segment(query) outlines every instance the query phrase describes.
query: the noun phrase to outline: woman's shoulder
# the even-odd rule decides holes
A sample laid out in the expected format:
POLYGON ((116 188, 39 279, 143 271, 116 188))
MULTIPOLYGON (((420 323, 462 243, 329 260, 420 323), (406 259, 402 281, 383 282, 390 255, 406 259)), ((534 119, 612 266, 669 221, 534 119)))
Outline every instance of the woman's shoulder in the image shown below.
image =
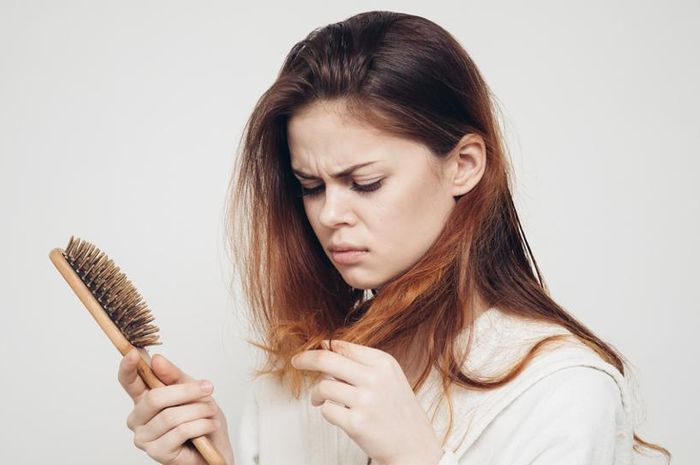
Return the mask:
POLYGON ((535 354, 519 375, 506 385, 505 391, 518 392, 561 370, 578 367, 582 369, 566 372, 548 381, 552 382, 567 377, 566 373, 583 372, 593 379, 601 379, 616 384, 621 393, 623 401, 632 403, 632 399, 627 399, 631 394, 631 379, 625 376, 616 366, 602 358, 598 352, 561 325, 549 322, 535 321, 507 313, 497 308, 492 308, 478 319, 475 325, 473 347, 465 363, 465 368, 470 372, 480 375, 491 376, 504 374, 526 355, 542 340, 554 337, 551 344, 545 344, 535 354))
POLYGON ((600 463, 619 464, 628 463, 632 454, 633 431, 624 408, 623 395, 616 381, 605 371, 589 366, 574 365, 558 369, 516 389, 507 388, 490 403, 485 404, 474 414, 473 421, 469 422, 461 443, 454 437, 450 446, 461 463, 487 463, 494 464, 527 463, 537 460, 543 463, 600 463))
POLYGON ((497 308, 491 308, 475 321, 473 342, 463 368, 468 374, 486 377, 497 377, 507 372, 538 342, 551 336, 559 336, 557 342, 537 353, 518 375, 502 386, 486 390, 454 388, 452 393, 458 424, 450 438, 453 450, 469 448, 486 429, 497 430, 503 423, 510 424, 525 420, 566 424, 574 429, 579 428, 597 432, 602 424, 614 428, 617 434, 630 430, 636 418, 637 402, 629 381, 616 367, 602 359, 599 355, 565 328, 559 325, 529 320, 511 315, 497 308))
MULTIPOLYGON (((571 332, 567 327, 551 322, 533 320, 507 312, 496 307, 492 307, 481 315, 474 323, 473 336, 469 352, 464 364, 465 369, 478 375, 491 377, 502 374, 529 353, 534 347, 545 339, 550 340, 534 353, 531 361, 523 371, 524 377, 536 376, 540 373, 547 373, 566 366, 592 366, 607 372, 613 376, 622 375, 614 366, 604 361, 598 353, 571 332)), ((466 344, 468 332, 460 343, 466 344)))

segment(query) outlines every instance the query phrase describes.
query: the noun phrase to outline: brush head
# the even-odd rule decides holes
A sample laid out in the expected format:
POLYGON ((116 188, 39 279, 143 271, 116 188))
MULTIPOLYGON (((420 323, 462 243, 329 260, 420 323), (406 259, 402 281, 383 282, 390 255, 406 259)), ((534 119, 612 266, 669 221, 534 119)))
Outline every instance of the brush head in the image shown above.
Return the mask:
POLYGON ((94 245, 71 235, 68 245, 62 253, 66 260, 118 328, 132 345, 141 348, 160 344, 158 333, 159 328, 151 323, 154 319, 146 303, 133 285, 108 256, 94 245))

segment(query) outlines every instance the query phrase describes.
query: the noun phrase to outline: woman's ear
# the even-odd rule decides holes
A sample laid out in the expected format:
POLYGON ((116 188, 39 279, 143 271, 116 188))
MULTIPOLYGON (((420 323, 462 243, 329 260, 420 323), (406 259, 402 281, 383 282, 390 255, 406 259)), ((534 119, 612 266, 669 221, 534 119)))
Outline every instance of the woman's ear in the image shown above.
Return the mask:
POLYGON ((486 151, 485 144, 481 135, 470 133, 462 137, 448 158, 449 170, 447 181, 453 197, 461 196, 465 194, 478 184, 484 172, 486 163, 486 151))

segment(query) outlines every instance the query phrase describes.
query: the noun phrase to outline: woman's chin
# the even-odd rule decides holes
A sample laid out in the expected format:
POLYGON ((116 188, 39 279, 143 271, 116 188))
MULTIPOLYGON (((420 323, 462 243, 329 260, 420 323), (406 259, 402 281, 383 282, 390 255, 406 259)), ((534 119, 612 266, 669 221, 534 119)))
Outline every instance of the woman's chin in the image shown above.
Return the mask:
POLYGON ((360 279, 354 276, 348 276, 348 273, 343 274, 341 273, 342 276, 347 285, 353 287, 351 288, 366 290, 376 287, 374 283, 365 279, 360 279))
POLYGON ((367 279, 367 277, 361 277, 355 276, 355 273, 340 273, 346 283, 353 288, 357 289, 368 290, 374 290, 378 292, 380 288, 384 284, 385 280, 375 279, 367 279))

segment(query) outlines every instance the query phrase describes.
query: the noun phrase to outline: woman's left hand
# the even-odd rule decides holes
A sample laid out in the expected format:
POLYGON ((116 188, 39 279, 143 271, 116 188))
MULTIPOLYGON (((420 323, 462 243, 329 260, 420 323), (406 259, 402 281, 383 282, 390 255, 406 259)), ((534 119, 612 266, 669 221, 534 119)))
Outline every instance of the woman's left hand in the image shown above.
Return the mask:
MULTIPOLYGON (((292 358, 292 365, 297 369, 319 371, 335 379, 322 379, 311 388, 311 398, 313 406, 320 406, 322 415, 328 422, 341 428, 372 460, 373 464, 384 465, 437 465, 443 453, 441 446, 427 415, 419 403, 398 361, 388 353, 374 348, 340 340, 332 340, 333 350, 307 350, 292 358)), ((324 340, 322 346, 328 349, 328 341, 324 340)))

